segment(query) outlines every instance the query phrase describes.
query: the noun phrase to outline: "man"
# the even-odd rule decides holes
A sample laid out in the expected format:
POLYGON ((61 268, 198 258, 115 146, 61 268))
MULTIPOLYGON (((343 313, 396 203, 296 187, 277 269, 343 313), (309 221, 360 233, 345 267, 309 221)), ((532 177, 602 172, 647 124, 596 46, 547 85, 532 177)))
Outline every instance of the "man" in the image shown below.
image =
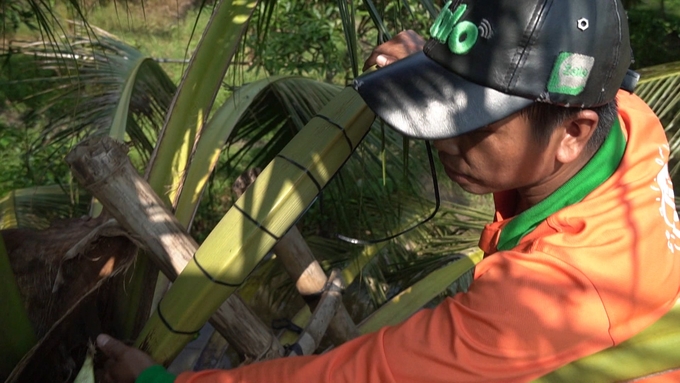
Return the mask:
MULTIPOLYGON (((323 355, 274 360, 227 371, 208 371, 181 374, 176 382, 526 382, 570 362, 624 341, 659 319, 675 303, 680 291, 680 234, 667 167, 669 148, 657 117, 637 96, 619 88, 624 84, 631 56, 625 14, 618 0, 465 0, 446 4, 430 31, 432 37, 420 52, 420 41, 412 34, 402 34, 396 41, 378 48, 367 64, 393 64, 355 80, 355 87, 370 107, 395 129, 411 137, 432 140, 449 177, 471 193, 493 193, 497 210, 494 222, 486 227, 479 242, 487 257, 475 268, 475 279, 467 293, 454 296, 432 310, 422 310, 403 323, 354 340, 323 355)), ((174 380, 142 353, 105 336, 98 338, 100 348, 111 357, 108 373, 130 381, 141 373, 138 381, 158 382, 174 380)))

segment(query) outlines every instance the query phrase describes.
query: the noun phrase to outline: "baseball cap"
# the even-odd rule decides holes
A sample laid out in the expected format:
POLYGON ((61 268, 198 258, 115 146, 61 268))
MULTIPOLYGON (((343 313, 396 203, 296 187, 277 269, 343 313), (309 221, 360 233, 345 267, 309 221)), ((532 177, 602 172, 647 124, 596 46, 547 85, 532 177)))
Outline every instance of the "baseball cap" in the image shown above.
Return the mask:
POLYGON ((355 79, 354 87, 372 110, 386 122, 405 135, 425 139, 438 139, 452 137, 486 126, 510 115, 536 102, 582 108, 599 106, 613 100, 625 77, 631 61, 631 52, 626 14, 619 0, 460 0, 447 2, 430 29, 430 38, 425 45, 423 51, 355 79))

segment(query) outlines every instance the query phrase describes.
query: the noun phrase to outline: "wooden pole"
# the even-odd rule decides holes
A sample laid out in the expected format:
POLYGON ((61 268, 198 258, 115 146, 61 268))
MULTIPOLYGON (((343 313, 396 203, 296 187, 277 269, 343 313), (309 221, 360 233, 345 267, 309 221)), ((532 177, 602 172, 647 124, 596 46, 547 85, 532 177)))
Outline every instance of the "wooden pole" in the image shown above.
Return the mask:
MULTIPOLYGON (((273 248, 273 252, 277 255, 291 279, 295 281, 297 290, 302 296, 313 312, 316 308, 320 297, 323 292, 328 280, 323 270, 306 242, 297 228, 293 226, 276 244, 273 248)), ((341 304, 332 318, 328 330, 329 338, 336 346, 361 335, 345 307, 341 304)), ((240 197, 259 174, 259 169, 251 169, 239 177, 232 188, 237 197, 240 197)))
POLYGON ((317 305, 307 326, 291 349, 289 356, 308 355, 313 353, 319 345, 321 340, 335 317, 337 312, 345 306, 342 303, 342 293, 344 286, 338 270, 333 270, 329 278, 329 283, 321 295, 317 305))
MULTIPOLYGON (((79 144, 65 159, 77 181, 97 198, 111 215, 142 244, 147 247, 161 271, 173 281, 192 258, 198 247, 197 243, 185 232, 182 226, 170 212, 148 184, 137 172, 129 161, 125 145, 107 137, 94 137, 79 144)), ((283 349, 269 328, 261 322, 237 295, 232 294, 211 318, 211 323, 240 354, 254 360, 271 359, 283 356, 283 349)))

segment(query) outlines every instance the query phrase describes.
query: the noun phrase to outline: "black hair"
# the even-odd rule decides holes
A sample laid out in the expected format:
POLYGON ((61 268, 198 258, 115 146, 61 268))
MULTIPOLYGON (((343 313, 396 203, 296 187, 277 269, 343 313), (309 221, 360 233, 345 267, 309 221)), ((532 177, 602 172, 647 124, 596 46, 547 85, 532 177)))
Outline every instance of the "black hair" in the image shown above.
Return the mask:
MULTIPOLYGON (((564 107, 545 103, 537 102, 520 111, 520 114, 527 118, 531 126, 533 135, 536 140, 543 145, 547 145, 552 133, 556 127, 569 118, 574 116, 585 108, 564 107)), ((597 127, 586 146, 586 150, 590 153, 594 153, 601 145, 604 141, 618 115, 618 107, 615 99, 602 106, 586 108, 597 113, 599 120, 597 127)))

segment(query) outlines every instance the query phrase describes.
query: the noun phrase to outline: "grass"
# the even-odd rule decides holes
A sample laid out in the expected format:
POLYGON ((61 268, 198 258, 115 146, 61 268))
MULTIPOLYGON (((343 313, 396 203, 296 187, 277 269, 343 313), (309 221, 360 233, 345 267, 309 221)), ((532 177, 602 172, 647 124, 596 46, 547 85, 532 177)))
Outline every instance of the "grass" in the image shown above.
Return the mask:
MULTIPOLYGON (((202 13, 197 10, 191 10, 182 18, 169 18, 165 15, 151 12, 151 9, 146 9, 142 13, 142 8, 131 4, 127 10, 122 9, 112 3, 106 6, 92 9, 87 16, 90 23, 113 34, 123 41, 150 56, 157 59, 188 60, 199 42, 200 36, 209 19, 211 9, 204 9, 202 13)), ((161 65, 175 83, 179 82, 186 64, 181 62, 161 63, 161 65)))
MULTIPOLYGON (((102 29, 143 53, 157 60, 163 69, 175 84, 179 83, 193 53, 209 20, 212 8, 207 6, 202 9, 190 8, 179 15, 161 0, 145 0, 143 8, 140 4, 112 2, 105 5, 87 8, 84 11, 89 24, 102 29)), ((266 77, 266 73, 253 70, 241 64, 241 57, 236 57, 225 77, 225 85, 218 95, 214 105, 220 105, 231 93, 231 88, 266 77)), ((40 38, 40 32, 27 29, 24 25, 10 38, 17 40, 34 40, 40 38)), ((71 10, 63 6, 57 6, 56 11, 64 20, 75 20, 79 18, 71 10)), ((55 34, 69 33, 71 31, 67 24, 62 24, 62 30, 55 34)))

